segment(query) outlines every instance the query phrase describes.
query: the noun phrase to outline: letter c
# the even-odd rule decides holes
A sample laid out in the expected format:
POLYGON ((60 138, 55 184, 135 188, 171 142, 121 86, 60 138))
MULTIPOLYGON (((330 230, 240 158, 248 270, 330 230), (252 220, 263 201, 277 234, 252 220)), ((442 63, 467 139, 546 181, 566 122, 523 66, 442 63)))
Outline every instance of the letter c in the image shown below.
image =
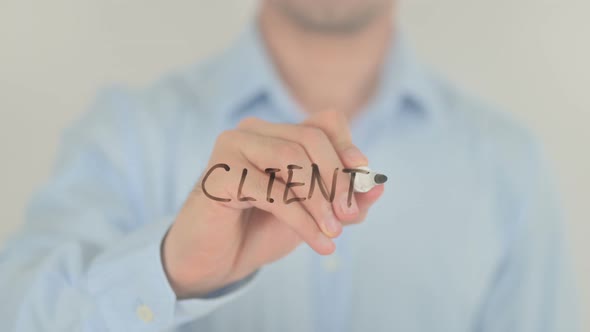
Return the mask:
POLYGON ((222 198, 214 196, 208 193, 208 192, 205 187, 205 183, 210 175, 215 169, 220 168, 224 168, 227 173, 230 169, 229 165, 221 163, 213 166, 208 170, 203 179, 201 185, 203 193, 209 198, 216 201, 225 202, 229 202, 232 200, 229 198, 222 198))

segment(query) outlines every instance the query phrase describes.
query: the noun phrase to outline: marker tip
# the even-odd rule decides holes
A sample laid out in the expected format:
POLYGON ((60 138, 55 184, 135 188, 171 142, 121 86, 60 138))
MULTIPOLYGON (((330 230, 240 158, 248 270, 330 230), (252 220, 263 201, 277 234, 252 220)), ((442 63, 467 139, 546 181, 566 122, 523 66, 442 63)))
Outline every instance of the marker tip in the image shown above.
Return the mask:
POLYGON ((381 184, 385 183, 388 179, 386 175, 382 174, 377 174, 374 176, 374 180, 376 184, 381 184))

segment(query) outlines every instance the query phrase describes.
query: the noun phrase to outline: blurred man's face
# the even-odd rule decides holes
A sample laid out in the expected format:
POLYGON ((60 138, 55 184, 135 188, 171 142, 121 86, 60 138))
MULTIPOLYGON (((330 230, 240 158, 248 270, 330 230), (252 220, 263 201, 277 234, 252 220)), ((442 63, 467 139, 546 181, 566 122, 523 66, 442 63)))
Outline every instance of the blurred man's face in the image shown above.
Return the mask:
POLYGON ((304 28, 309 30, 327 33, 349 33, 357 31, 361 29, 376 18, 387 13, 390 10, 394 0, 265 0, 277 8, 297 24, 304 28))

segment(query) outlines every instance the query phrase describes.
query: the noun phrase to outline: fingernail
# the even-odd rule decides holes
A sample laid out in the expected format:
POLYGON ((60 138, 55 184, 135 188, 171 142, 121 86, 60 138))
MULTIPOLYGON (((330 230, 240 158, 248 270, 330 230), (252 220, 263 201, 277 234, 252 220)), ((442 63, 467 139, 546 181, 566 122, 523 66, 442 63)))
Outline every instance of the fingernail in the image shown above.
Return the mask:
POLYGON ((326 231, 328 236, 332 237, 336 236, 340 233, 342 229, 342 225, 341 224, 334 216, 331 216, 325 219, 325 225, 326 231))
POLYGON ((361 166, 365 166, 369 163, 366 157, 357 147, 353 146, 351 146, 343 151, 341 156, 346 162, 346 164, 350 165, 361 166))
POLYGON ((355 199, 351 197, 350 207, 348 204, 348 193, 341 195, 340 202, 342 214, 343 213, 347 215, 353 215, 358 213, 359 209, 355 199))

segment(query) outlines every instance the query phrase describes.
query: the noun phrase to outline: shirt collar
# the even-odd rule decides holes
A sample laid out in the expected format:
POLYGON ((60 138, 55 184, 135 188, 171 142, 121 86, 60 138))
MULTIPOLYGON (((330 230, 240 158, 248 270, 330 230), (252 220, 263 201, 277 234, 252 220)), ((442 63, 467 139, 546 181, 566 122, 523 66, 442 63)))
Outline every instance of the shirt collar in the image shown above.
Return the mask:
MULTIPOLYGON (((253 20, 241 33, 233 44, 221 55, 216 78, 219 96, 211 96, 220 103, 218 111, 233 119, 248 115, 254 104, 258 102, 268 102, 274 105, 273 109, 280 113, 281 118, 293 122, 302 121, 306 115, 292 99, 272 63, 259 31, 257 21, 253 20)), ((437 95, 427 72, 417 60, 403 33, 396 32, 392 38, 376 94, 367 106, 363 116, 385 119, 394 117, 401 112, 417 112, 433 120, 438 119, 437 95)))
POLYGON ((377 91, 373 99, 367 107, 365 114, 385 120, 394 118, 401 113, 408 113, 417 114, 428 120, 438 121, 440 108, 434 86, 428 71, 419 61, 406 37, 398 27, 393 35, 385 61, 377 91))

